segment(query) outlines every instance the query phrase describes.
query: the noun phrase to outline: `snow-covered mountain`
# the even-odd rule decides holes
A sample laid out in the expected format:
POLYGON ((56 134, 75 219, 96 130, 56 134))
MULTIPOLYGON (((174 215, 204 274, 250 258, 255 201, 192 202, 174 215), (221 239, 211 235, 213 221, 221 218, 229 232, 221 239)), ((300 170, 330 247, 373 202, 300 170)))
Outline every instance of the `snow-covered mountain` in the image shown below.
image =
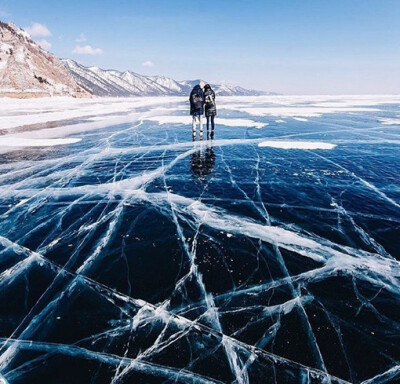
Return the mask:
POLYGON ((55 95, 89 96, 87 92, 81 88, 65 68, 62 62, 56 57, 43 49, 34 41, 33 41, 28 33, 13 24, 0 22, 0 96, 29 97, 55 95))
POLYGON ((80 86, 92 94, 98 96, 142 96, 140 95, 152 96, 170 94, 169 90, 152 79, 130 71, 122 72, 114 70, 104 70, 97 67, 86 67, 70 59, 63 59, 63 63, 70 74, 80 86))
MULTIPOLYGON (((122 72, 115 70, 104 70, 97 67, 86 67, 70 59, 64 59, 63 61, 67 69, 74 78, 78 84, 91 93, 98 96, 147 96, 170 95, 188 95, 195 84, 206 82, 201 80, 191 80, 179 81, 163 76, 145 76, 130 71, 122 72)), ((259 95, 268 94, 268 92, 249 90, 237 86, 210 84, 216 93, 223 96, 242 95, 259 95)))

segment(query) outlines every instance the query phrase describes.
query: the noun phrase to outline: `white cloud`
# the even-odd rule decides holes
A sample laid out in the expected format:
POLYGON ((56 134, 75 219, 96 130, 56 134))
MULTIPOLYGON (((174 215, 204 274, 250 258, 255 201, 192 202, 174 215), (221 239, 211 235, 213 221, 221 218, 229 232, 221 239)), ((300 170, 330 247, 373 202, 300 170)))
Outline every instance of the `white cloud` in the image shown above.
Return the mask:
POLYGON ((76 37, 75 41, 78 43, 82 43, 87 41, 87 39, 84 33, 81 33, 77 39, 76 37))
POLYGON ((142 63, 142 66, 145 67, 153 67, 154 65, 155 64, 151 61, 146 61, 142 63))
POLYGON ((77 54, 94 55, 101 55, 103 52, 104 51, 100 48, 93 48, 93 47, 89 45, 83 46, 77 45, 72 52, 77 54))
POLYGON ((11 17, 11 14, 1 9, 0 10, 0 17, 3 18, 7 18, 11 17))
POLYGON ((50 31, 47 27, 46 25, 35 22, 30 25, 32 26, 24 27, 24 29, 25 31, 29 33, 32 37, 47 37, 52 35, 50 31))
POLYGON ((36 42, 42 47, 42 48, 48 51, 49 51, 52 45, 51 44, 51 43, 44 39, 41 40, 36 42))

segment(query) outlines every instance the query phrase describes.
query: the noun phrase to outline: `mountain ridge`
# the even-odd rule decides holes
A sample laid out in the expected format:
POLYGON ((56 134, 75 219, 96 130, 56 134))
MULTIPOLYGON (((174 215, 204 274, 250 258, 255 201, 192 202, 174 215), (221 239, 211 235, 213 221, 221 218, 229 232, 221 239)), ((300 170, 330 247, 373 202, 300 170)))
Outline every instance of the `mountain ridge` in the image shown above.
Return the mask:
MULTIPOLYGON (((138 96, 142 95, 149 96, 156 96, 167 95, 171 96, 188 95, 195 84, 206 81, 199 80, 186 80, 178 81, 163 75, 159 76, 155 75, 149 76, 142 75, 132 71, 120 71, 113 69, 102 69, 98 67, 87 67, 71 59, 62 59, 63 62, 67 69, 77 82, 85 89, 98 96, 138 96)), ((216 93, 221 96, 232 96, 236 95, 249 96, 275 94, 270 92, 254 90, 249 90, 239 86, 233 86, 225 84, 210 84, 216 93)))

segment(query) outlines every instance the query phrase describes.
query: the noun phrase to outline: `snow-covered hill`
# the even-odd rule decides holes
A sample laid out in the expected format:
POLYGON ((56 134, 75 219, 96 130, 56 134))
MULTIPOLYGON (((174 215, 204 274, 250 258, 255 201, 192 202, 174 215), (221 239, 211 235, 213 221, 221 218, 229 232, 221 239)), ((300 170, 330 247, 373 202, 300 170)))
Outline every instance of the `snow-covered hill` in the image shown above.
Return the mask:
POLYGON ((58 58, 43 49, 35 42, 31 38, 28 33, 13 24, 0 22, 0 96, 28 97, 58 95, 85 96, 90 96, 75 81, 58 58))
MULTIPOLYGON (((130 71, 122 72, 115 70, 104 70, 97 67, 86 67, 70 59, 64 59, 63 61, 67 69, 79 85, 93 94, 99 96, 146 96, 169 95, 188 95, 195 84, 206 81, 198 80, 193 80, 179 81, 163 76, 145 76, 130 71)), ((265 92, 245 89, 241 87, 235 86, 211 84, 216 93, 222 96, 245 95, 264 95, 269 93, 265 92)))

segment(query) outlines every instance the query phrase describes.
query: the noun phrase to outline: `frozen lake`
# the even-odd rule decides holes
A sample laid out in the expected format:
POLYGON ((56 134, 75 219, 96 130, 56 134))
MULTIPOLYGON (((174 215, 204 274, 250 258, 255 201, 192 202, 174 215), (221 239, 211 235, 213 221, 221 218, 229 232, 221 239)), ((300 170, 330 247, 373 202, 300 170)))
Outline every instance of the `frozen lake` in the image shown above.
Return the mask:
POLYGON ((187 98, 1 100, 0 111, 0 381, 11 384, 36 383, 394 383, 400 380, 400 96, 219 97, 214 141, 192 142, 187 98))

